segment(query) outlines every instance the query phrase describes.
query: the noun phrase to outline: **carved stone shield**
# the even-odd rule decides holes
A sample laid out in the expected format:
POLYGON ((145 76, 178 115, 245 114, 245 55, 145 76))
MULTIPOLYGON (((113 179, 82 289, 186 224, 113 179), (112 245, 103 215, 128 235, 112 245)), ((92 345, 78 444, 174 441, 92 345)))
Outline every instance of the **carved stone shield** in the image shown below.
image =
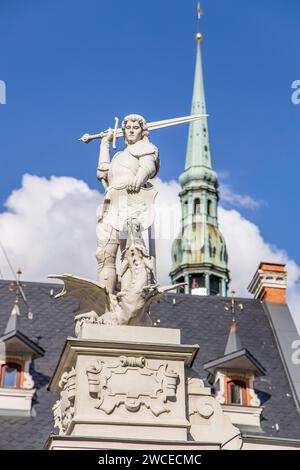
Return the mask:
POLYGON ((148 228, 153 224, 155 213, 154 203, 157 192, 151 184, 148 184, 147 187, 142 187, 138 193, 129 192, 124 188, 111 188, 109 191, 109 196, 110 202, 106 221, 115 229, 119 231, 125 231, 127 220, 134 218, 138 220, 141 225, 142 232, 148 228))

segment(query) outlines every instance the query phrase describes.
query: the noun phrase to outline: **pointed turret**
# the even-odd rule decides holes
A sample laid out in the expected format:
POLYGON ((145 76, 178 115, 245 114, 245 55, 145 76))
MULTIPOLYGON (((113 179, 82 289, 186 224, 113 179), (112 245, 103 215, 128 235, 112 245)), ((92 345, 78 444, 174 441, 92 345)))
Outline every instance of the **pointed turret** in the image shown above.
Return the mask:
MULTIPOLYGON (((237 324, 236 317, 236 305, 234 296, 236 292, 232 289, 230 292, 231 296, 231 301, 230 308, 232 317, 230 330, 225 350, 224 354, 225 356, 229 354, 234 353, 241 350, 242 348, 241 342, 239 337, 237 324)), ((237 306, 241 309, 241 304, 237 306)), ((228 310, 228 306, 225 306, 226 310, 228 310)))
POLYGON ((224 355, 227 355, 238 351, 242 349, 242 347, 240 339, 238 333, 237 324, 235 320, 232 320, 232 324, 231 325, 229 334, 225 350, 224 355))
POLYGON ((1 351, 2 356, 2 360, 6 361, 6 356, 13 355, 13 357, 17 357, 21 354, 25 353, 30 355, 34 358, 44 355, 44 351, 36 342, 31 340, 28 336, 23 333, 23 329, 25 325, 24 322, 20 321, 21 316, 20 305, 20 301, 25 305, 28 310, 28 319, 32 319, 32 313, 29 307, 23 290, 24 284, 21 282, 20 277, 22 273, 20 269, 17 272, 17 277, 15 281, 10 284, 9 291, 15 294, 15 298, 12 309, 5 328, 4 332, 0 337, 0 345, 4 346, 4 355, 1 351))
POLYGON ((18 302, 16 301, 15 301, 6 326, 4 333, 4 335, 18 330, 18 320, 20 315, 20 311, 18 302))
MULTIPOLYGON (((179 236, 174 240, 172 248, 172 257, 173 263, 170 276, 173 283, 186 282, 185 293, 204 295, 226 295, 229 281, 229 273, 227 265, 228 259, 225 241, 218 227, 218 200, 219 200, 217 175, 212 168, 207 118, 190 123, 187 147, 185 169, 179 179, 182 189, 180 196, 182 211, 182 230, 179 236)), ((206 114, 206 106, 204 88, 201 52, 201 46, 202 36, 199 31, 196 37, 197 41, 196 62, 191 114, 206 114)), ((198 6, 198 18, 201 10, 198 6)))

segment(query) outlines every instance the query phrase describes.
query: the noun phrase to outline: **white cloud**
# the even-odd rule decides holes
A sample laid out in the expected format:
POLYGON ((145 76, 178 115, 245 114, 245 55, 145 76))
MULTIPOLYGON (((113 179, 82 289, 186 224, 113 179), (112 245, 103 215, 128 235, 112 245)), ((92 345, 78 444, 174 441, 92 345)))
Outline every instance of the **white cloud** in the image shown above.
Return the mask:
POLYGON ((227 205, 235 207, 240 207, 250 209, 255 209, 259 207, 261 203, 255 200, 249 195, 241 195, 234 192, 228 184, 222 183, 220 185, 220 190, 221 200, 224 207, 227 207, 227 205))
POLYGON ((156 247, 158 278, 161 283, 166 284, 170 283, 169 273, 171 268, 171 248, 173 239, 179 234, 180 228, 181 212, 180 203, 178 195, 180 188, 177 182, 173 181, 167 182, 163 182, 157 177, 154 182, 155 186, 158 192, 156 203, 156 214, 155 233, 157 241, 156 247))
MULTIPOLYGON (((96 246, 96 215, 99 204, 102 200, 102 196, 97 190, 91 190, 85 182, 69 177, 52 177, 48 179, 30 175, 24 175, 21 188, 12 193, 6 203, 6 211, 0 214, 0 239, 7 251, 15 267, 21 266, 24 272, 24 279, 29 280, 47 281, 47 274, 69 272, 91 278, 96 278, 95 250, 96 246)), ((260 261, 275 261, 287 264, 289 289, 289 303, 298 326, 300 326, 300 288, 299 284, 300 268, 294 261, 289 258, 286 252, 268 244, 262 237, 257 226, 245 218, 236 210, 229 210, 221 207, 219 211, 220 227, 225 237, 229 253, 229 266, 231 271, 232 285, 240 296, 248 296, 247 287, 260 261)), ((180 231, 180 221, 179 186, 175 181, 163 182, 157 178, 154 183, 159 193, 157 199, 157 221, 156 225, 157 243, 158 276, 161 283, 169 283, 168 275, 171 265, 171 241, 180 231)), ((5 277, 12 278, 5 264, 4 257, 0 254, 0 267, 5 277)))
MULTIPOLYGON (((91 276, 97 267, 94 257, 96 238, 95 226, 96 222, 96 211, 102 196, 96 191, 91 190, 85 182, 68 177, 51 177, 50 180, 30 175, 24 175, 21 188, 13 192, 6 203, 7 211, 0 214, 0 239, 15 267, 21 266, 25 279, 32 280, 47 281, 47 275, 51 273, 72 272, 76 271, 78 275, 91 276)), ((5 267, 4 259, 0 257, 0 265, 6 277, 11 277, 11 273, 5 267)))

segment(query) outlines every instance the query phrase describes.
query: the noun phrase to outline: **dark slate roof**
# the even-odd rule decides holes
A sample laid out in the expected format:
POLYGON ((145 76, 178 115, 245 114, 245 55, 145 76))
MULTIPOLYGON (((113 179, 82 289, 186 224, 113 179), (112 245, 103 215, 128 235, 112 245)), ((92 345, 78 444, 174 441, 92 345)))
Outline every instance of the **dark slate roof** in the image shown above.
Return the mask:
MULTIPOLYGON (((261 425, 264 432, 268 436, 300 439, 300 418, 293 398, 291 389, 277 347, 269 321, 261 301, 252 299, 236 299, 238 303, 242 303, 244 308, 237 316, 237 321, 241 343, 266 370, 266 376, 258 378, 254 383, 256 391, 264 408, 263 418, 261 425), (276 423, 280 426, 278 433, 274 428, 276 423)), ((181 329, 182 335, 182 343, 196 343, 200 344, 200 350, 193 366, 201 378, 206 379, 207 375, 203 368, 204 364, 223 356, 231 321, 231 315, 223 308, 230 300, 221 297, 173 296, 169 295, 168 299, 153 308, 153 317, 161 320, 160 327, 172 326, 181 329), (176 297, 176 305, 173 304, 172 297, 176 297)))
MULTIPOLYGON (((21 315, 19 319, 18 329, 45 350, 45 356, 35 360, 31 371, 37 389, 32 417, 0 416, 0 449, 41 449, 53 428, 52 407, 57 397, 47 391, 47 385, 52 374, 67 336, 73 336, 74 332, 72 311, 77 307, 77 299, 63 299, 55 301, 50 295, 50 289, 54 289, 54 295, 62 289, 60 284, 27 283, 26 295, 33 314, 33 321, 27 318, 25 305, 20 304, 21 315)), ((257 378, 255 387, 264 408, 262 427, 267 436, 300 439, 300 421, 287 378, 266 313, 260 300, 238 299, 244 305, 244 309, 238 316, 239 334, 243 347, 250 351, 266 370, 266 376, 257 378), (279 424, 279 432, 275 431, 275 424, 279 424)), ((228 299, 217 297, 201 297, 169 294, 160 304, 156 304, 153 309, 153 318, 161 321, 161 327, 181 328, 182 344, 200 344, 200 350, 193 366, 194 370, 205 380, 207 376, 202 365, 223 355, 231 322, 231 315, 223 309, 228 299), (172 303, 175 297, 176 303, 172 303)), ((0 281, 0 336, 7 323, 14 299, 8 289, 10 281, 0 281)))
MULTIPOLYGON (((45 356, 35 360, 31 373, 37 389, 33 407, 33 417, 0 416, 0 449, 41 449, 49 434, 53 432, 52 407, 57 397, 47 391, 47 386, 54 369, 67 335, 73 335, 73 316, 72 312, 77 305, 76 299, 66 299, 62 301, 56 301, 50 298, 49 291, 52 287, 57 294, 61 289, 58 284, 26 283, 26 295, 33 314, 33 320, 28 319, 25 305, 20 301, 21 314, 18 320, 18 329, 29 338, 45 350, 45 356)), ((8 290, 10 282, 0 281, 0 333, 4 330, 13 305, 14 297, 8 290)))

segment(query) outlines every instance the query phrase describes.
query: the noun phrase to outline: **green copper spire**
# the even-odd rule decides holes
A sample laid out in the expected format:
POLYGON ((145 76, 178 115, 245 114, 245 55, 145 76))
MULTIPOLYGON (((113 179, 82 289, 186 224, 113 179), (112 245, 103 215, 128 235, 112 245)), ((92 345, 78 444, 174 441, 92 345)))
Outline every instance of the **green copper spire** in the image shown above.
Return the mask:
MULTIPOLYGON (((191 167, 202 165, 211 169, 211 159, 209 145, 207 118, 203 118, 190 124, 187 149, 185 169, 187 170, 191 167)), ((201 114, 206 114, 206 107, 204 90, 201 54, 201 42, 202 36, 197 34, 197 47, 196 62, 193 95, 191 113, 192 115, 201 114)))
MULTIPOLYGON (((180 196, 182 211, 182 229, 180 235, 174 240, 172 248, 172 257, 173 263, 170 275, 173 283, 186 282, 185 293, 216 295, 226 296, 229 279, 227 264, 228 259, 225 241, 218 227, 218 202, 219 198, 217 174, 212 170, 207 118, 190 123, 187 148, 185 168, 179 179, 182 189, 180 196)), ((206 109, 200 44, 203 36, 198 32, 197 37, 196 63, 191 114, 206 114, 206 109)))
MULTIPOLYGON (((209 140, 209 136, 207 118, 190 123, 187 147, 185 167, 185 171, 180 177, 180 183, 183 188, 197 184, 204 179, 209 180, 212 186, 212 189, 217 188, 217 174, 212 170, 209 140)), ((197 41, 196 61, 194 83, 191 113, 192 115, 199 114, 207 114, 204 89, 203 75, 201 53, 201 46, 202 36, 199 32, 196 37, 197 41)))

